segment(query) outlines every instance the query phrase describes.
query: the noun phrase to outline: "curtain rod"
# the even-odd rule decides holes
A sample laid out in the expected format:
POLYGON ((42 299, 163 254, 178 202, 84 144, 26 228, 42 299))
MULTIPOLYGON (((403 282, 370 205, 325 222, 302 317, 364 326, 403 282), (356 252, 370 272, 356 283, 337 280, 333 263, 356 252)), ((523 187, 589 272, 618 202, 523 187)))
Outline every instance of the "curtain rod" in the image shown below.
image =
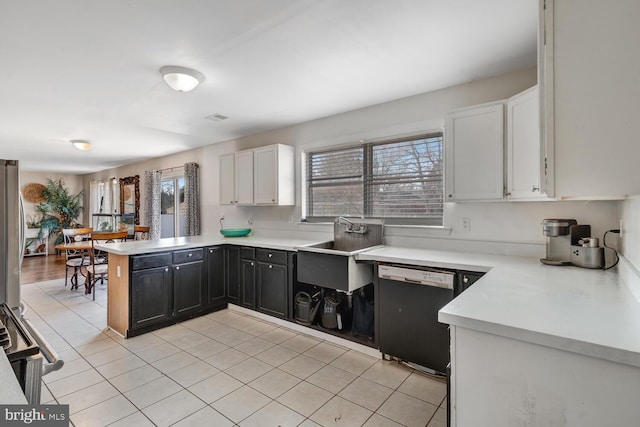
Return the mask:
POLYGON ((184 166, 178 166, 174 167, 171 167, 158 170, 161 172, 168 172, 166 171, 173 172, 175 170, 184 169, 184 166))

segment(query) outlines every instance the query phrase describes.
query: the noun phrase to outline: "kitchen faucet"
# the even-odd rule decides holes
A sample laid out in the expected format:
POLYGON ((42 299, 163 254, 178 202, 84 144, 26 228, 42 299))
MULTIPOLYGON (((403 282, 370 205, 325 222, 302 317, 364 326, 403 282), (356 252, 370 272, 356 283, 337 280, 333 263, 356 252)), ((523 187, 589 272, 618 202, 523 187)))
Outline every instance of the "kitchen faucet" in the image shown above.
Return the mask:
POLYGON ((362 223, 355 223, 342 216, 338 217, 338 223, 346 225, 345 232, 350 233, 365 234, 367 230, 366 225, 362 223))

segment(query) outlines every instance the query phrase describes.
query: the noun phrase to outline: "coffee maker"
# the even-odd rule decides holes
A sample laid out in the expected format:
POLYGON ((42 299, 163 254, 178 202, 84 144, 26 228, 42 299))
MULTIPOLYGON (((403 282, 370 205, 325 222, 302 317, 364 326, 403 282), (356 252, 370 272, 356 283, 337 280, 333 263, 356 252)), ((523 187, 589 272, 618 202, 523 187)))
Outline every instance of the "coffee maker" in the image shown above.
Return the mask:
POLYGON ((571 265, 570 257, 571 251, 571 246, 577 245, 579 240, 590 236, 590 225, 578 225, 576 219, 545 219, 542 221, 543 233, 547 237, 546 252, 546 257, 540 260, 543 264, 560 266, 561 265, 571 265))
POLYGON ((578 225, 576 219, 545 219, 542 221, 543 233, 547 237, 546 252, 546 257, 539 260, 544 264, 557 266, 568 265, 574 265, 586 268, 604 268, 604 248, 598 246, 598 239, 590 237, 591 233, 591 229, 590 225, 578 225))

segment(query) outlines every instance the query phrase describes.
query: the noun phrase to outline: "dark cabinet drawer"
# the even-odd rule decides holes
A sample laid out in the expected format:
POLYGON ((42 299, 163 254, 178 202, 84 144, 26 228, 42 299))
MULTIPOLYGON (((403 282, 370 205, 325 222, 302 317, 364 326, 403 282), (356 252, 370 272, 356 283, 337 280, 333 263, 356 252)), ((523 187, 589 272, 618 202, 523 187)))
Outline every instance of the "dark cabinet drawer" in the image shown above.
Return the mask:
POLYGON ((194 249, 182 250, 173 252, 173 263, 177 264, 196 261, 203 259, 203 248, 196 248, 194 249))
POLYGON ((139 270, 158 267, 167 266, 171 265, 171 253, 156 253, 152 254, 136 255, 131 257, 131 266, 132 270, 139 270))
POLYGON ((240 251, 242 259, 246 259, 255 260, 255 250, 254 248, 246 247, 242 247, 240 251))
POLYGON ((287 252, 283 251, 264 249, 256 249, 256 256, 257 260, 261 262, 277 264, 286 265, 287 263, 287 252))

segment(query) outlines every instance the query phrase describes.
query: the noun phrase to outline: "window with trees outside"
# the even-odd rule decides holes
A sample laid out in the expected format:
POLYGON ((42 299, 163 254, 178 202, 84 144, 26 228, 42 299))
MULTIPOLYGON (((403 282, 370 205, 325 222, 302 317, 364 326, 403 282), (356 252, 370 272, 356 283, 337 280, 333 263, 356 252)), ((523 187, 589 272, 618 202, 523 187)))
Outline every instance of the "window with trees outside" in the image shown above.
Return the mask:
POLYGON ((361 144, 357 146, 306 153, 306 191, 305 220, 311 222, 331 221, 338 216, 370 218, 383 218, 387 224, 413 224, 442 226, 443 220, 443 132, 437 132, 391 140, 361 144))

